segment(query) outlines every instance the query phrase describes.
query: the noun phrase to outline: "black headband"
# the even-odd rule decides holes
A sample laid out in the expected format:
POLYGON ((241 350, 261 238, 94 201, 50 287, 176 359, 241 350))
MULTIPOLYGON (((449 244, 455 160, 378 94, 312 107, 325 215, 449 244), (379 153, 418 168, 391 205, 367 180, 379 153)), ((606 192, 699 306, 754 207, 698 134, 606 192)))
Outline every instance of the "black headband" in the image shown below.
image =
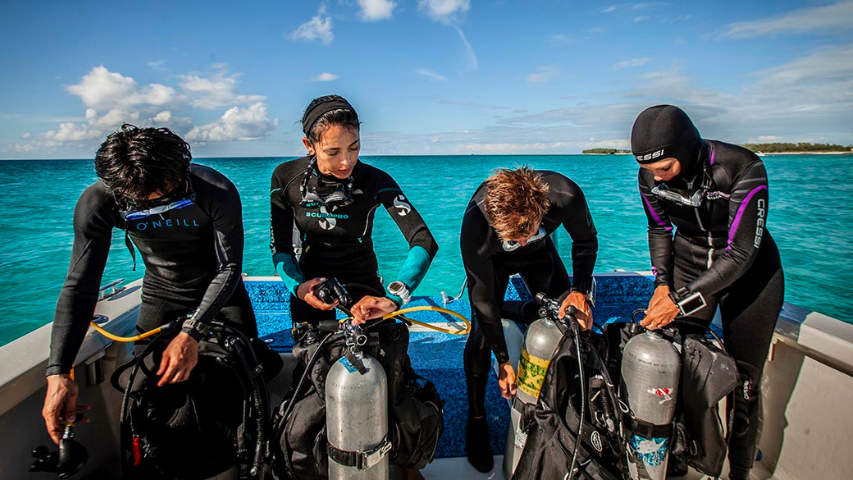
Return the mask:
POLYGON ((332 111, 341 109, 353 111, 357 118, 357 114, 351 104, 341 97, 338 97, 325 102, 320 103, 305 112, 302 120, 303 132, 307 138, 310 136, 310 132, 316 122, 324 115, 332 111))

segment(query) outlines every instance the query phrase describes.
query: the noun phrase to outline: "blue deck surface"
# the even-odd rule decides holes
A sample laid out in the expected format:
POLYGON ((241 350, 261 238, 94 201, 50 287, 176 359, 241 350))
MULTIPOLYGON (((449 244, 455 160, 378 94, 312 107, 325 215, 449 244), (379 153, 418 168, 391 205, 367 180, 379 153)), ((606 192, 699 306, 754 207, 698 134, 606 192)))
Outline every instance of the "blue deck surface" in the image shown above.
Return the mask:
MULTIPOLYGON (((465 426, 468 411, 465 378, 462 363, 463 351, 467 336, 451 335, 438 332, 412 332, 409 351, 415 371, 433 382, 446 403, 444 413, 445 429, 437 451, 438 458, 465 456, 465 426)), ((647 305, 653 291, 652 278, 634 274, 598 276, 597 297, 593 313, 596 324, 600 325, 616 321, 630 321, 631 312, 647 305)), ((256 313, 259 333, 276 351, 288 352, 293 344, 289 311, 289 294, 280 281, 249 281, 246 285, 256 313)), ((489 420, 491 445, 496 454, 503 453, 509 416, 509 406, 500 396, 496 377, 492 371, 487 389, 487 413, 489 420)), ((444 307, 439 296, 427 297, 415 297, 408 306, 431 305, 451 309, 470 319, 470 304, 464 299, 444 307)), ((531 298, 520 279, 513 278, 506 295, 507 300, 527 300, 531 298)), ((453 322, 455 318, 435 312, 419 312, 407 315, 412 319, 426 322, 453 322)))

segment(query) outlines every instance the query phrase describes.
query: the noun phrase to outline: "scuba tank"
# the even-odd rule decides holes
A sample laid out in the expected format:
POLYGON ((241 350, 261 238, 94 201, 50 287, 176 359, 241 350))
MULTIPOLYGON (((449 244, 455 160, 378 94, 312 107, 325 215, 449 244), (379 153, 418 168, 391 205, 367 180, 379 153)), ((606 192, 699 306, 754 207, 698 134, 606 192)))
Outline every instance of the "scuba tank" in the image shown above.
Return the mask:
POLYGON ((659 333, 648 331, 630 338, 624 349, 621 368, 622 386, 622 399, 631 411, 630 424, 627 418, 625 425, 629 431, 626 436, 628 467, 631 479, 642 479, 663 480, 666 476, 669 448, 681 369, 681 357, 672 342, 659 333))
MULTIPOLYGON (((331 326, 340 328, 346 340, 345 353, 330 369, 325 382, 325 396, 328 467, 328 478, 332 480, 352 479, 357 480, 387 480, 389 476, 389 461, 388 454, 392 447, 389 437, 387 379, 385 371, 380 362, 362 351, 363 346, 379 344, 375 334, 369 336, 360 326, 353 326, 350 319, 341 324, 333 320, 320 322, 320 329, 332 330, 331 326)), ((327 303, 333 303, 336 299, 340 301, 338 307, 351 317, 350 313, 343 305, 349 303, 347 291, 333 278, 318 286, 319 297, 327 303)))
POLYGON ((521 427, 520 420, 525 406, 535 407, 551 359, 564 333, 550 315, 540 311, 541 318, 530 325, 525 335, 520 357, 517 366, 517 393, 512 403, 510 423, 507 436, 503 466, 503 471, 507 479, 511 477, 516 468, 526 441, 527 435, 521 427))
POLYGON ((328 479, 389 479, 389 460, 387 454, 391 447, 388 432, 387 381, 382 365, 370 356, 357 351, 340 358, 331 368, 326 381, 326 425, 329 462, 328 479), (354 363, 360 364, 360 370, 354 363))

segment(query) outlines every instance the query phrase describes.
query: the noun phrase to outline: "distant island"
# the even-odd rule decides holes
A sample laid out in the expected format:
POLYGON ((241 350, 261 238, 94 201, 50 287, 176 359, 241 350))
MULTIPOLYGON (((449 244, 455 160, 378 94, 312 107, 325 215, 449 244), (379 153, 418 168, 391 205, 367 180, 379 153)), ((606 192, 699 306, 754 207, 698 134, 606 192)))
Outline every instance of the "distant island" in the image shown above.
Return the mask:
POLYGON ((594 148, 592 149, 583 150, 582 154, 606 155, 623 154, 631 154, 631 150, 627 150, 604 148, 594 148))
POLYGON ((799 143, 772 143, 750 144, 742 144, 741 146, 757 153, 770 154, 790 154, 795 153, 799 154, 810 153, 853 153, 853 145, 844 146, 833 144, 827 144, 803 142, 799 143))

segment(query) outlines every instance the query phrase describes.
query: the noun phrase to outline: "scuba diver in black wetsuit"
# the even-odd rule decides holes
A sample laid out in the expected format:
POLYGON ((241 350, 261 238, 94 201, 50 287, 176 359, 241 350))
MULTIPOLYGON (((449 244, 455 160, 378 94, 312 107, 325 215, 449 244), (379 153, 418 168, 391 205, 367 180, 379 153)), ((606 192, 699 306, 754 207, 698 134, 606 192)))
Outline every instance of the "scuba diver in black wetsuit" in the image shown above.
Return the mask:
MULTIPOLYGON (((422 218, 394 180, 385 172, 360 160, 360 123, 355 109, 342 96, 331 95, 313 99, 302 116, 303 140, 308 156, 280 164, 273 173, 271 183, 271 247, 275 268, 291 295, 290 306, 292 323, 306 322, 316 325, 321 321, 334 319, 338 299, 329 305, 315 294, 314 288, 332 276, 344 285, 350 297, 349 309, 353 316, 353 326, 392 312, 406 303, 425 275, 438 249, 437 244, 422 218), (402 269, 388 286, 387 296, 379 274, 372 236, 375 212, 381 205, 386 209, 408 242, 409 251, 402 269)), ((396 465, 399 479, 424 479, 417 469, 396 465)), ((386 371, 389 380, 402 376, 402 372, 386 371)), ((408 425, 417 433, 421 425, 408 425)), ((300 423, 310 424, 312 419, 306 419, 300 423)))
POLYGON ((312 290, 328 277, 334 277, 346 286, 353 299, 353 305, 347 305, 355 317, 354 325, 390 313, 406 302, 425 275, 438 246, 422 218, 394 180, 385 172, 360 161, 359 119, 354 108, 341 96, 332 95, 314 99, 306 110, 302 122, 308 156, 280 164, 273 172, 271 186, 271 247, 276 270, 291 293, 291 317, 294 321, 315 323, 321 320, 335 318, 334 305, 325 304, 312 290), (400 228, 410 247, 406 261, 398 275, 388 286, 389 294, 385 295, 373 246, 372 233, 375 210, 384 207, 400 228))
MULTIPOLYGON (((485 416, 485 396, 490 364, 489 350, 493 351, 500 365, 499 388, 506 399, 516 394, 516 373, 510 363, 501 322, 504 305, 504 297, 510 275, 518 272, 533 295, 544 291, 548 297, 562 299, 560 315, 571 305, 577 308, 579 321, 585 330, 592 326, 593 271, 598 249, 597 234, 583 192, 574 182, 559 173, 522 168, 517 170, 500 170, 482 184, 469 202, 463 220, 460 237, 462 257, 467 276, 473 328, 465 347, 464 362, 468 390, 469 414, 466 430, 466 446, 469 462, 482 473, 492 470, 493 459, 485 416), (572 237, 572 261, 575 282, 570 284, 568 275, 550 235, 558 229, 562 225, 572 237)), ((538 309, 531 301, 512 312, 529 323, 536 319, 538 309)))
POLYGON ((631 140, 633 154, 640 165, 639 186, 643 205, 649 221, 648 236, 656 288, 642 324, 651 329, 662 328, 681 314, 709 325, 719 305, 722 320, 726 350, 737 362, 741 383, 736 391, 735 408, 729 452, 730 479, 746 479, 753 464, 760 426, 760 379, 775 325, 783 304, 784 281, 778 248, 766 228, 769 203, 767 177, 763 163, 754 153, 735 145, 703 139, 685 112, 675 106, 661 105, 644 110, 634 122, 631 140))
MULTIPOLYGON (((139 250, 146 267, 137 326, 139 334, 181 318, 188 318, 163 352, 158 368, 159 386, 187 381, 198 360, 198 341, 208 334, 210 323, 215 317, 240 328, 247 336, 257 336, 254 313, 241 277, 243 234, 241 202, 237 190, 227 177, 208 167, 193 164, 189 145, 168 129, 140 128, 124 125, 121 130, 110 135, 97 152, 95 166, 99 181, 85 190, 78 201, 74 216, 75 237, 68 275, 58 300, 53 327, 47 373, 48 386, 43 415, 51 438, 58 444, 65 419, 76 415, 77 386, 69 374, 93 316, 114 228, 125 229, 125 240, 135 260, 134 246, 139 250)), ((134 347, 137 355, 148 342, 140 340, 134 347)))

